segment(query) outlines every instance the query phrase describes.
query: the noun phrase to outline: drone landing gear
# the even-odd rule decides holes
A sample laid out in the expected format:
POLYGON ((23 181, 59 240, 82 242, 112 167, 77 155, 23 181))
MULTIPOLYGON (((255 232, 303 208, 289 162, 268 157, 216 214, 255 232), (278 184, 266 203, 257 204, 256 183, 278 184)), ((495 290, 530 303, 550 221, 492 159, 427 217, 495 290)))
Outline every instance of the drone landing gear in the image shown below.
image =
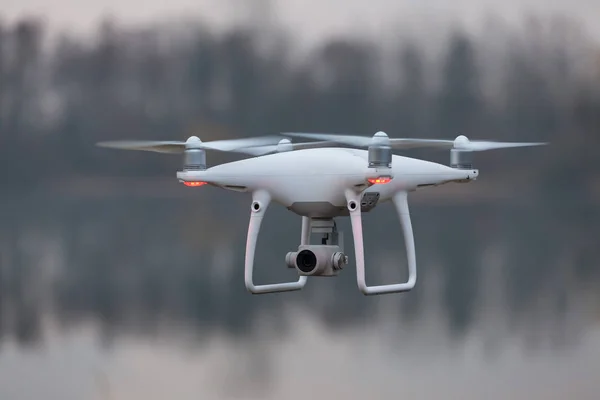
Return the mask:
POLYGON ((346 191, 347 205, 350 215, 353 234, 356 260, 357 283, 360 291, 366 295, 375 295, 410 291, 415 286, 417 277, 416 266, 416 260, 414 240, 407 198, 407 192, 403 191, 396 193, 392 199, 401 222, 407 254, 409 276, 407 282, 398 284, 394 284, 374 286, 367 286, 365 276, 365 269, 364 250, 362 220, 360 204, 360 193, 356 193, 352 191, 346 191))
MULTIPOLYGON (((255 253, 258 235, 265 212, 271 200, 270 195, 265 191, 258 191, 253 194, 253 201, 251 207, 251 214, 248 231, 245 260, 245 285, 248 291, 254 294, 260 294, 301 290, 305 285, 307 280, 307 276, 300 276, 298 280, 294 282, 260 285, 253 284, 253 273, 255 253)), ((307 217, 302 217, 302 224, 301 244, 308 244, 310 239, 310 219, 307 217)))
MULTIPOLYGON (((258 191, 253 194, 253 199, 246 246, 245 267, 245 285, 248 291, 254 294, 260 294, 301 290, 305 285, 309 274, 317 276, 335 276, 347 261, 347 257, 343 253, 341 232, 337 232, 333 219, 312 219, 308 217, 302 217, 302 225, 301 242, 299 253, 304 249, 309 249, 316 252, 316 259, 312 261, 308 260, 304 266, 310 269, 301 274, 298 280, 294 282, 260 285, 254 285, 253 278, 254 258, 259 231, 266 210, 271 200, 270 195, 265 191, 258 191), (310 245, 310 239, 311 233, 318 233, 322 234, 321 245, 310 245)), ((405 292, 414 288, 417 280, 415 246, 407 198, 407 192, 402 191, 395 194, 392 199, 401 222, 407 254, 409 275, 406 283, 372 286, 367 286, 365 275, 365 265, 360 192, 346 191, 347 206, 350 214, 355 249, 357 282, 360 291, 366 295, 374 295, 405 292)), ((299 254, 293 253, 295 260, 294 264, 298 263, 297 258, 299 254)), ((291 258, 287 262, 289 268, 291 264, 291 258)))

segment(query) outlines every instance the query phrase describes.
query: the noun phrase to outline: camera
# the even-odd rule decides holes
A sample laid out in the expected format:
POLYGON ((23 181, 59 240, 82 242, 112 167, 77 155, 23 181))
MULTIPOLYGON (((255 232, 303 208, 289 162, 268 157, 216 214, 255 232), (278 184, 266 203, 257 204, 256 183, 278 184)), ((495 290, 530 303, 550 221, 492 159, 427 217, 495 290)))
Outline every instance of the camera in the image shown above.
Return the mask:
POLYGON ((337 276, 339 272, 348 262, 348 257, 342 253, 340 247, 336 245, 300 245, 297 252, 289 252, 286 256, 286 263, 289 268, 294 268, 298 271, 299 275, 310 276, 337 276))

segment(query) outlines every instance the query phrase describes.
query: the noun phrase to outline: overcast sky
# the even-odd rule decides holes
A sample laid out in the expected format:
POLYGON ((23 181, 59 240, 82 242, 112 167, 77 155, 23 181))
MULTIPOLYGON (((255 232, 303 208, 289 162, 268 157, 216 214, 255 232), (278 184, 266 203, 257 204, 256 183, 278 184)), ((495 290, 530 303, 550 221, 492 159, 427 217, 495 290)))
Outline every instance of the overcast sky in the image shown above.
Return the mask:
MULTIPOLYGON (((327 35, 348 32, 360 33, 366 30, 372 33, 377 33, 398 21, 415 21, 417 14, 452 15, 472 26, 480 25, 481 16, 489 12, 499 13, 509 22, 519 20, 528 10, 540 13, 564 13, 581 19, 590 33, 600 39, 600 0, 366 0, 270 0, 281 21, 310 41, 327 35), (315 14, 314 4, 320 6, 320 12, 315 14)), ((123 22, 137 23, 183 16, 203 15, 219 25, 237 15, 232 4, 238 4, 238 11, 243 5, 256 4, 258 0, 52 0, 0 0, 0 16, 9 21, 28 13, 44 14, 51 27, 68 28, 72 30, 84 30, 96 27, 96 21, 103 15, 110 13, 123 22)))

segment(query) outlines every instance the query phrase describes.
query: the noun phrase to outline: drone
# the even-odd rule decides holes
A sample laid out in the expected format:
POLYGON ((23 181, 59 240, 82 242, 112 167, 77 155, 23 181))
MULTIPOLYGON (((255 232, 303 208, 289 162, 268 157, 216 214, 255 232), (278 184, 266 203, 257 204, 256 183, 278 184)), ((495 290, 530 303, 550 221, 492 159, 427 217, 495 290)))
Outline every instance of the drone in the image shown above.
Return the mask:
POLYGON ((490 141, 472 141, 462 134, 453 140, 399 138, 391 138, 382 130, 371 136, 291 132, 274 136, 256 137, 205 142, 193 135, 185 141, 117 141, 96 143, 99 147, 183 154, 183 168, 176 173, 177 180, 189 187, 212 186, 236 192, 250 193, 252 197, 245 253, 245 287, 251 294, 260 294, 301 290, 306 285, 308 277, 335 277, 348 263, 348 258, 343 249, 343 231, 338 231, 335 218, 350 217, 353 238, 358 290, 365 295, 377 295, 406 292, 413 289, 417 280, 416 251, 408 204, 408 194, 420 188, 437 186, 449 183, 468 183, 477 180, 480 171, 473 167, 472 156, 474 152, 517 147, 545 145, 546 143, 513 143, 490 141), (371 286, 366 284, 362 216, 388 200, 393 203, 401 224, 408 260, 408 279, 402 283, 371 286), (256 245, 265 212, 272 203, 281 205, 302 218, 300 241, 297 251, 286 253, 285 266, 298 271, 298 281, 270 284, 255 284, 253 276, 256 245), (450 161, 449 165, 393 154, 393 150, 415 149, 413 148, 433 148, 450 150, 450 161), (206 154, 208 150, 243 153, 252 157, 207 167, 206 154), (314 141, 294 143, 289 139, 296 137, 314 141), (320 243, 310 243, 313 234, 320 238, 320 243))

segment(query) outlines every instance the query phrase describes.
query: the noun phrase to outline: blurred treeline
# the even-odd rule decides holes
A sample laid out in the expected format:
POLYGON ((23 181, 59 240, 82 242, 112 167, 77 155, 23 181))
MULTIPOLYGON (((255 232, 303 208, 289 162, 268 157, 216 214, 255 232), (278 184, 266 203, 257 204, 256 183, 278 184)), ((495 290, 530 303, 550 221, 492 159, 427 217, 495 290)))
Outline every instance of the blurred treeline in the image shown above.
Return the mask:
MULTIPOLYGON (((552 176, 539 183, 581 189, 591 188, 598 173, 597 151, 600 110, 600 50, 578 30, 576 24, 529 21, 521 31, 504 30, 491 24, 487 33, 474 38, 457 29, 447 35, 443 43, 432 52, 423 39, 398 34, 394 44, 381 46, 367 40, 331 40, 307 55, 299 55, 289 34, 271 26, 232 28, 229 32, 214 34, 206 26, 127 28, 104 20, 92 41, 65 35, 50 44, 43 22, 26 18, 16 23, 0 25, 0 171, 4 188, 33 187, 42 181, 103 175, 172 176, 181 161, 176 157, 134 152, 126 156, 92 146, 97 141, 119 139, 183 139, 194 133, 206 141, 222 137, 272 134, 282 130, 347 132, 369 135, 384 129, 390 136, 448 138, 463 134, 473 139, 548 141, 553 145, 543 151, 510 150, 515 157, 494 153, 485 158, 486 173, 511 173, 534 162, 536 176, 552 176)), ((212 164, 229 155, 209 155, 212 164)), ((437 161, 447 163, 447 153, 437 161)))
MULTIPOLYGON (((181 158, 142 152, 125 152, 96 148, 94 142, 117 139, 184 139, 193 133, 205 140, 276 133, 283 130, 348 132, 369 135, 384 129, 390 136, 452 138, 461 133, 471 138, 552 142, 548 148, 492 152, 476 158, 483 177, 475 186, 480 194, 488 183, 511 186, 501 201, 459 207, 444 201, 433 207, 412 207, 420 271, 418 288, 409 296, 392 297, 415 315, 423 308, 436 277, 441 275, 440 304, 452 327, 467 328, 477 312, 499 319, 480 303, 505 291, 512 319, 530 319, 535 326, 546 307, 563 318, 570 302, 582 295, 581 282, 597 291, 598 228, 596 207, 580 207, 579 201, 563 202, 563 195, 593 203, 589 191, 600 176, 598 157, 600 112, 600 49, 572 24, 529 21, 520 32, 493 25, 480 37, 452 30, 441 43, 403 34, 382 44, 348 39, 326 42, 306 56, 287 33, 268 25, 239 27, 218 35, 204 25, 135 29, 104 22, 93 40, 65 36, 52 43, 42 24, 34 19, 0 26, 0 170, 3 194, 64 181, 101 183, 100 176, 174 177, 181 158), (536 205, 521 207, 504 200, 519 197, 516 177, 548 197, 521 196, 536 205), (493 268, 487 260, 489 250, 502 254, 493 268)), ((224 325, 229 331, 243 332, 261 309, 282 309, 283 303, 264 296, 249 302, 243 283, 243 264, 248 202, 232 207, 238 196, 219 197, 219 201, 187 203, 163 201, 45 204, 25 207, 0 207, 3 268, 0 285, 0 333, 10 330, 10 317, 20 339, 39 334, 43 309, 53 300, 59 314, 93 316, 112 326, 129 315, 154 321, 157 315, 182 316, 208 326, 224 325)), ((306 302, 329 325, 336 326, 373 316, 377 300, 366 301, 358 290, 351 270, 337 280, 344 295, 329 298, 333 283, 316 280, 306 289, 315 296, 284 297, 306 302)), ((290 279, 281 261, 286 252, 296 247, 300 225, 280 224, 280 218, 296 218, 275 207, 268 214, 259 247, 260 282, 290 279)), ((366 247, 398 250, 400 227, 385 209, 370 214, 366 247)), ((375 278, 396 269, 395 252, 368 250, 375 278)), ((447 164, 449 154, 429 151, 418 154, 447 164)), ((240 155, 210 154, 211 165, 240 155)), ((544 325, 543 333, 563 332, 544 325)), ((208 197, 211 191, 194 192, 208 197)))

